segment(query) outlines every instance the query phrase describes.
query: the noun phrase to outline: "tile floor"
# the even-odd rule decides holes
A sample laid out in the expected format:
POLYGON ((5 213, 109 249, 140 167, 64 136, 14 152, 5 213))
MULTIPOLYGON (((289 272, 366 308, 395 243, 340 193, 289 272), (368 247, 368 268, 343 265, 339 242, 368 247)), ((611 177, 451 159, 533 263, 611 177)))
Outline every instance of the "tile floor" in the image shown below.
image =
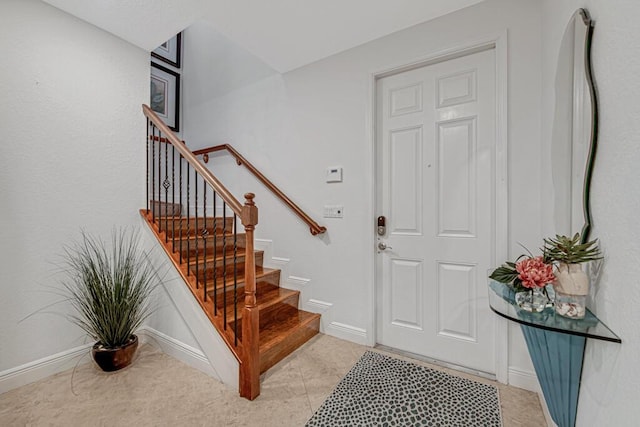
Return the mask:
MULTIPOLYGON (((324 335, 319 335, 263 375, 261 394, 253 403, 238 397, 237 393, 204 374, 165 354, 148 344, 142 345, 133 365, 117 373, 102 373, 91 363, 80 365, 74 372, 70 370, 0 395, 0 426, 120 426, 125 425, 148 426, 303 426, 340 380, 368 348, 324 335)), ((499 388, 503 417, 504 427, 540 426, 545 424, 537 394, 513 387, 496 384, 499 388)), ((442 370, 482 382, 495 383, 488 380, 444 369, 442 370)), ((423 362, 411 360, 416 363, 443 369, 423 362)))

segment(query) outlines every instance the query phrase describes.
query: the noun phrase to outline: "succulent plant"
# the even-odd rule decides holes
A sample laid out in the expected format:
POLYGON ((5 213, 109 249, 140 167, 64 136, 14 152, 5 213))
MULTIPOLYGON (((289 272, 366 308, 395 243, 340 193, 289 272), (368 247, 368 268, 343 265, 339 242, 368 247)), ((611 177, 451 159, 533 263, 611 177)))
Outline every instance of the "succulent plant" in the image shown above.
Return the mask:
POLYGON ((561 235, 556 235, 555 239, 553 238, 544 239, 544 246, 543 250, 547 259, 552 261, 569 264, 578 264, 601 259, 602 255, 597 244, 597 239, 588 242, 582 243, 580 234, 576 233, 572 238, 561 235))

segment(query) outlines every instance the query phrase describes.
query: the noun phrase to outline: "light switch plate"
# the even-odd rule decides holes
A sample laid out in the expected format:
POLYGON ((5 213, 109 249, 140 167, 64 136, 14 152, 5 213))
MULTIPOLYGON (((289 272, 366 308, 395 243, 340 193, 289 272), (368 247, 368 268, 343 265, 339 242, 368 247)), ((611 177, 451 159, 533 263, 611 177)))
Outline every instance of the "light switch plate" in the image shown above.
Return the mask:
POLYGON ((343 215, 344 209, 342 205, 326 205, 324 206, 323 217, 326 218, 343 218, 343 215))
POLYGON ((343 171, 342 167, 334 166, 332 167, 327 168, 326 177, 326 181, 327 183, 338 182, 342 182, 343 171))

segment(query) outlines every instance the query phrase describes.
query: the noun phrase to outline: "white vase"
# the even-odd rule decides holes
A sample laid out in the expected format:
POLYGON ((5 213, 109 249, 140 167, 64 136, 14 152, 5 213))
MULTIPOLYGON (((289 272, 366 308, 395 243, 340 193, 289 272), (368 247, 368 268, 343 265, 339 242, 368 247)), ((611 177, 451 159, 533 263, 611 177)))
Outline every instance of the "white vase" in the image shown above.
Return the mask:
POLYGON ((559 263, 558 270, 555 274, 556 279, 554 286, 556 296, 554 304, 556 312, 565 317, 577 319, 584 318, 586 311, 586 298, 589 293, 589 278, 582 268, 582 264, 573 264, 559 263))

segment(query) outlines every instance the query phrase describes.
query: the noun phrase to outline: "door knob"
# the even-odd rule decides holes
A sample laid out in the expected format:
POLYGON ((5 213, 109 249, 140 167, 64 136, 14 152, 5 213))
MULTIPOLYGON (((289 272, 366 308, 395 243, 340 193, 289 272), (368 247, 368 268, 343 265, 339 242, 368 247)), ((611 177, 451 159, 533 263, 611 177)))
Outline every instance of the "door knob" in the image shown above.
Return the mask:
POLYGON ((392 248, 391 246, 387 246, 384 242, 379 242, 377 246, 379 250, 393 249, 392 248))

